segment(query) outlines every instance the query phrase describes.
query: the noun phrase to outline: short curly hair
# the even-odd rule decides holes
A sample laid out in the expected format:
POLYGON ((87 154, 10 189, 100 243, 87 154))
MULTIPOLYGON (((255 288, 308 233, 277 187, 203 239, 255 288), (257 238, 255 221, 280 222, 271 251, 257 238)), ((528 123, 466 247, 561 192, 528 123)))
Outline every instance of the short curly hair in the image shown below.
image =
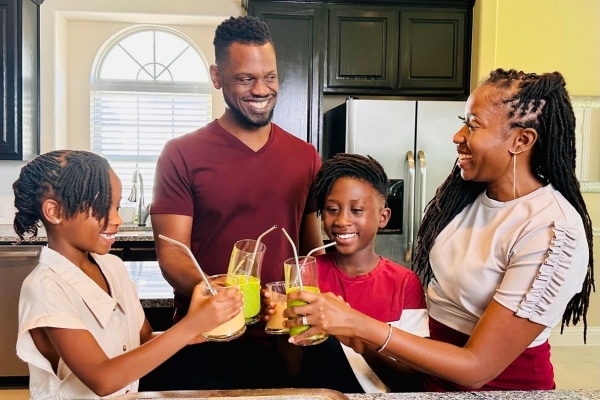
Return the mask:
POLYGON ((215 48, 215 59, 217 64, 223 63, 227 60, 229 55, 228 51, 231 44, 235 42, 244 44, 263 45, 267 43, 273 44, 271 33, 266 23, 262 20, 253 16, 242 16, 238 17, 231 17, 220 24, 216 29, 213 44, 215 48))
POLYGON ((370 156, 346 153, 338 153, 333 157, 324 161, 311 187, 311 196, 316 201, 317 209, 317 215, 323 215, 326 198, 336 181, 341 178, 350 178, 365 182, 371 185, 382 199, 386 200, 389 189, 389 181, 382 165, 376 160, 370 156))

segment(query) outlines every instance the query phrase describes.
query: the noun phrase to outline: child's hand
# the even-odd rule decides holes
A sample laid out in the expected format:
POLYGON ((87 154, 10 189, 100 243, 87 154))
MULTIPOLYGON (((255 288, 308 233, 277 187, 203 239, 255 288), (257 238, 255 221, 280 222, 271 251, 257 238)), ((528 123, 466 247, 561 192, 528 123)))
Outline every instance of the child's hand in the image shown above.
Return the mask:
POLYGON ((262 308, 261 310, 262 320, 266 322, 270 319, 270 316, 276 312, 276 303, 271 300, 271 292, 265 288, 261 288, 262 302, 262 308))
MULTIPOLYGON (((199 333, 209 331, 230 320, 236 316, 242 310, 243 304, 243 296, 238 288, 233 287, 218 291, 215 295, 202 295, 202 284, 198 284, 194 289, 189 308, 188 313, 185 318, 191 319, 195 329, 199 333)), ((200 343, 202 339, 196 337, 192 343, 200 343)))

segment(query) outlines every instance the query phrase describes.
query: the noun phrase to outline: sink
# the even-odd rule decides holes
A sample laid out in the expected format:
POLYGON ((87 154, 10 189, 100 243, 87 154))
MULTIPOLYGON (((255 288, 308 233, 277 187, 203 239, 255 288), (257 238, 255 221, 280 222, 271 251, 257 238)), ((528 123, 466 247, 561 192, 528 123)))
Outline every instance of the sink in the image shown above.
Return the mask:
POLYGON ((276 399, 291 400, 348 400, 348 397, 341 393, 333 390, 324 389, 246 389, 244 390, 213 390, 179 391, 147 392, 132 393, 115 397, 114 399, 126 400, 133 399, 194 399, 217 400, 272 400, 276 399))

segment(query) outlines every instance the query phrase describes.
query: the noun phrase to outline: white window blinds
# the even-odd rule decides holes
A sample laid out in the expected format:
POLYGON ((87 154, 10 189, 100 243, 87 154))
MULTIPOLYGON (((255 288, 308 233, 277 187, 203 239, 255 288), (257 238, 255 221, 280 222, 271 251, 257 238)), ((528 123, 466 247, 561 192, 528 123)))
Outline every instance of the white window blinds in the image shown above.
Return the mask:
POLYGON ((98 65, 91 85, 90 100, 91 150, 106 157, 123 183, 122 206, 126 206, 131 188, 134 171, 138 168, 144 180, 144 197, 147 204, 151 202, 156 161, 164 145, 170 139, 191 132, 211 121, 211 88, 208 76, 208 68, 201 55, 187 40, 173 32, 153 27, 144 29, 139 28, 125 34, 113 42, 99 59, 98 65))

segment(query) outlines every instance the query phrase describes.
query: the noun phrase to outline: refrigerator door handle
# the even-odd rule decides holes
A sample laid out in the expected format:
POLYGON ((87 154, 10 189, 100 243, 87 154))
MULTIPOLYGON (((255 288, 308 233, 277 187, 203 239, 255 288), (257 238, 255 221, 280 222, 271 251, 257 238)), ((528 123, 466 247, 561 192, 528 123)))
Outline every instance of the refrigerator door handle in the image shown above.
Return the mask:
POLYGON ((414 208, 415 182, 415 161, 413 151, 407 151, 405 160, 406 164, 407 177, 406 181, 408 182, 407 187, 408 195, 404 197, 407 202, 407 219, 406 217, 407 225, 406 236, 407 240, 406 247, 406 251, 404 257, 405 262, 410 263, 412 259, 414 232, 414 218, 415 212, 414 208))
MULTIPOLYGON (((427 200, 426 195, 426 159, 424 151, 419 150, 417 155, 419 166, 420 175, 418 180, 419 184, 419 193, 420 201, 418 205, 418 217, 416 225, 420 225, 420 221, 422 220, 427 200)), ((418 226, 416 226, 414 230, 418 230, 418 226)))

